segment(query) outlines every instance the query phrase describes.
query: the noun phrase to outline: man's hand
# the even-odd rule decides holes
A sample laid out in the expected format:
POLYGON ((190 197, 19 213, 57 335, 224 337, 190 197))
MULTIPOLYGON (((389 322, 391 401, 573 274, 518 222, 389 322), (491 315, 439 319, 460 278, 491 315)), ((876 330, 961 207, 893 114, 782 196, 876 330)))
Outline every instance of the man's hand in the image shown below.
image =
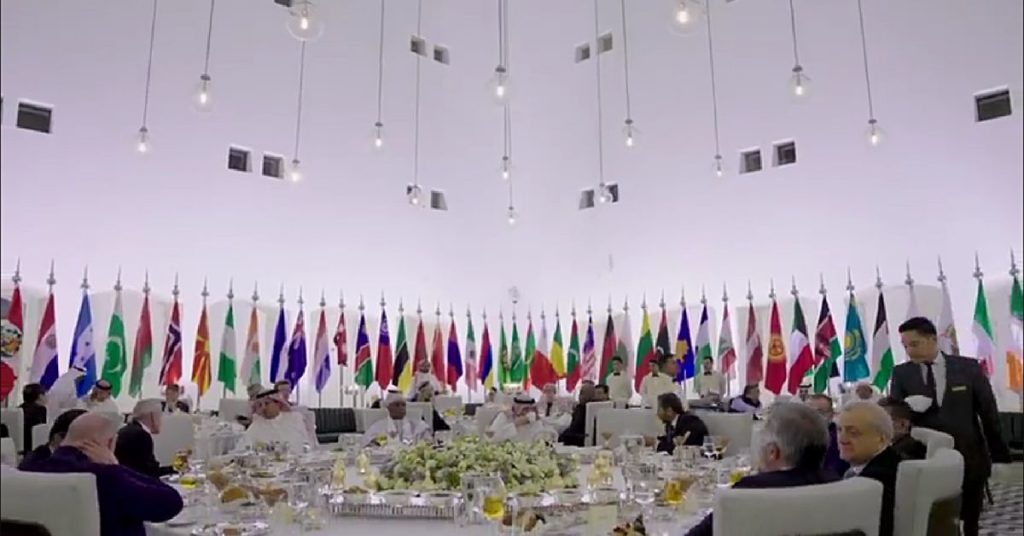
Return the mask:
POLYGON ((115 465, 119 463, 113 452, 107 447, 93 440, 87 440, 77 446, 91 461, 98 464, 115 465))
POLYGON ((656 444, 656 438, 649 436, 645 436, 644 438, 644 442, 647 447, 654 447, 656 444))

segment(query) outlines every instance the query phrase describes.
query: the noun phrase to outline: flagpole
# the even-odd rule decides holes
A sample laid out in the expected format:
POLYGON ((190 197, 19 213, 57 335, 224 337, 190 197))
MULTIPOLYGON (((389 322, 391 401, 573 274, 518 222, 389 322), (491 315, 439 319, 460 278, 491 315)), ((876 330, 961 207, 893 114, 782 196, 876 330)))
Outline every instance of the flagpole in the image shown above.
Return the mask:
MULTIPOLYGON (((748 325, 744 333, 744 346, 746 361, 746 365, 744 371, 745 376, 742 383, 745 394, 746 387, 749 383, 750 371, 750 359, 752 355, 750 347, 749 349, 750 338, 749 334, 750 330, 750 326, 748 325)), ((747 299, 750 312, 753 312, 753 302, 754 296, 753 294, 750 280, 748 278, 748 291, 745 297, 747 299)), ((758 341, 760 339, 756 324, 756 313, 753 318, 755 322, 754 331, 758 338, 758 341)), ((763 373, 761 379, 763 382, 763 373)))
MULTIPOLYGON (((475 378, 474 387, 472 390, 467 382, 467 399, 468 403, 472 403, 472 398, 474 390, 480 385, 479 370, 479 354, 477 354, 473 364, 474 369, 473 374, 475 378)), ((467 311, 466 315, 467 319, 467 336, 472 322, 471 317, 471 309, 469 304, 467 304, 467 311)), ((465 358, 464 360, 464 383, 469 371, 465 364, 465 358)), ((468 343, 466 350, 467 357, 471 350, 475 350, 468 347, 468 343)), ((475 341, 473 341, 474 345, 475 347, 475 341)))
MULTIPOLYGON (((344 386, 345 364, 339 363, 339 407, 344 407, 344 386)), ((344 317, 344 311, 345 307, 343 291, 340 291, 339 304, 340 313, 339 322, 342 322, 342 327, 345 331, 347 339, 347 326, 343 325, 344 317)), ((338 349, 339 352, 343 352, 347 349, 343 347, 338 349)), ((342 342, 347 346, 347 341, 348 340, 342 342)), ((355 405, 354 398, 353 400, 353 406, 355 405)), ((337 358, 341 358, 340 354, 337 358)))

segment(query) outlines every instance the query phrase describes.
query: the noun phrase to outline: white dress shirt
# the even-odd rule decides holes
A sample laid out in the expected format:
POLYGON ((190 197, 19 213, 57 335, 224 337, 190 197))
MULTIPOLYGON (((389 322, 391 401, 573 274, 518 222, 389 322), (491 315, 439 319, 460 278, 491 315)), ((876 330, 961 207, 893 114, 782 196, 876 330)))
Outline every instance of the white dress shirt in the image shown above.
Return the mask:
POLYGON ((267 419, 259 415, 253 415, 253 421, 237 444, 236 449, 243 449, 251 445, 261 444, 286 443, 292 452, 301 452, 304 445, 310 444, 310 440, 303 415, 296 412, 283 412, 273 419, 267 419))
POLYGON ((614 401, 619 402, 628 402, 631 398, 633 394, 632 381, 628 374, 624 373, 611 373, 606 380, 609 390, 609 398, 614 401))
POLYGON ((101 413, 119 413, 120 411, 116 403, 112 398, 108 398, 101 402, 95 402, 91 400, 87 400, 86 403, 87 409, 92 412, 101 413))
MULTIPOLYGON (((946 388, 946 359, 944 354, 940 352, 933 361, 932 370, 935 379, 936 395, 937 396, 936 403, 941 406, 944 396, 944 392, 946 388)), ((927 379, 928 367, 923 363, 918 364, 921 371, 923 381, 927 387, 927 379)))
POLYGON ((408 393, 406 393, 407 398, 412 398, 418 391, 420 386, 425 383, 429 382, 432 386, 435 392, 441 392, 444 388, 433 372, 429 372, 425 373, 421 372, 416 372, 413 379, 413 382, 408 393))
POLYGON ((665 374, 658 373, 646 376, 641 385, 641 395, 644 405, 654 408, 657 407, 657 400, 660 395, 666 393, 678 393, 678 386, 670 376, 665 374))
POLYGON ((725 391, 724 387, 725 383, 724 378, 721 373, 714 371, 710 373, 702 373, 698 374, 695 381, 696 385, 695 387, 699 396, 703 398, 711 394, 725 395, 725 391))
POLYGON ((389 442, 397 442, 401 443, 406 441, 415 443, 429 438, 430 429, 422 419, 406 417, 401 420, 394 420, 389 417, 374 422, 365 432, 362 438, 362 445, 367 446, 375 445, 378 437, 387 436, 389 442))
POLYGON ((530 422, 524 425, 517 426, 513 416, 508 412, 502 412, 497 415, 495 419, 491 424, 489 428, 493 433, 493 439, 495 442, 504 441, 510 441, 525 442, 532 441, 536 435, 547 428, 532 412, 528 414, 530 422))

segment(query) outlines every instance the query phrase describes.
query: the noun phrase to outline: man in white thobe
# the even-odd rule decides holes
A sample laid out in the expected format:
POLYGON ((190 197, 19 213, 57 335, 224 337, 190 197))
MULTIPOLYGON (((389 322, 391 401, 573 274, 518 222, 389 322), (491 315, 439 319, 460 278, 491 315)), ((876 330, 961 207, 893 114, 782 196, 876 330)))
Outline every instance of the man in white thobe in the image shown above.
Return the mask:
POLYGON ((496 442, 505 441, 512 441, 525 442, 534 440, 539 433, 548 430, 539 416, 534 400, 523 392, 514 397, 512 408, 508 411, 499 413, 488 428, 492 435, 492 440, 496 442))
POLYGON ((444 387, 432 371, 431 361, 425 359, 418 364, 410 389, 406 394, 406 398, 412 398, 420 389, 424 383, 430 383, 435 393, 439 393, 444 391, 444 387))
POLYGON ((301 452, 305 445, 313 445, 309 436, 303 416, 297 412, 293 412, 287 402, 281 398, 277 390, 272 389, 259 393, 253 403, 253 412, 252 423, 239 441, 236 448, 240 450, 252 446, 263 444, 268 445, 278 443, 287 445, 292 452, 301 452))
POLYGON ((48 419, 51 423, 60 414, 69 409, 73 409, 82 408, 82 404, 77 395, 77 385, 84 375, 84 370, 76 367, 72 367, 57 379, 53 385, 47 392, 47 413, 48 419))
POLYGON ((116 403, 112 398, 112 386, 107 380, 101 379, 95 383, 92 391, 86 402, 87 410, 98 413, 108 413, 119 414, 119 409, 116 403))
POLYGON ((400 444, 409 444, 430 439, 430 429, 422 419, 407 417, 407 401, 400 391, 390 390, 384 399, 383 406, 388 413, 387 417, 372 424, 365 432, 362 438, 362 445, 367 446, 378 445, 380 438, 386 438, 387 443, 396 442, 400 444))

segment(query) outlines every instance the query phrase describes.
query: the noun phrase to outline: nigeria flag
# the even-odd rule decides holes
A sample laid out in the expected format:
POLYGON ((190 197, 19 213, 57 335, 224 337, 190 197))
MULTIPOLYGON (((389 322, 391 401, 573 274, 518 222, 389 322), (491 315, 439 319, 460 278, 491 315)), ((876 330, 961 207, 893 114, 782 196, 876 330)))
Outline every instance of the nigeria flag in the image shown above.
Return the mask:
POLYGON ((234 327, 233 305, 229 303, 228 310, 226 314, 225 325, 223 333, 218 366, 218 381, 221 382, 226 390, 235 394, 237 373, 236 356, 236 337, 234 327))

